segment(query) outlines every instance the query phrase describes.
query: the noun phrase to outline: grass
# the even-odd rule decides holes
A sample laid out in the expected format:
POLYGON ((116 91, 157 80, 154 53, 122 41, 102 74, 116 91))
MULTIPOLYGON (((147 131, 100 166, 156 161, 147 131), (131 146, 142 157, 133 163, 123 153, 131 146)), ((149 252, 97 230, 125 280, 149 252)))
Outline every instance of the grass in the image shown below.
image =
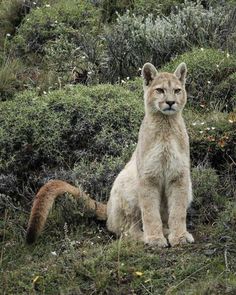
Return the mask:
POLYGON ((150 248, 139 243, 121 238, 117 240, 107 232, 104 225, 86 218, 80 219, 77 225, 68 225, 57 206, 52 212, 45 230, 43 234, 33 246, 25 246, 24 237, 28 214, 18 211, 6 210, 1 222, 0 236, 1 240, 0 253, 0 279, 2 286, 3 294, 167 294, 235 294, 236 290, 236 259, 235 250, 236 234, 232 226, 236 219, 235 210, 232 211, 231 203, 228 208, 213 225, 198 225, 193 232, 196 240, 196 244, 179 247, 164 249, 150 248))

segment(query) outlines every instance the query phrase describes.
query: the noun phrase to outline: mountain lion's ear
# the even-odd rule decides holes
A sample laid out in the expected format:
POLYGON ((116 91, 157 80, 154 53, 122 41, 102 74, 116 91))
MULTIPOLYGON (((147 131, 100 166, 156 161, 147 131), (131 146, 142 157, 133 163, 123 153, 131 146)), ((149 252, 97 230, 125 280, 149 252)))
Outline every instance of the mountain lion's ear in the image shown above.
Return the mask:
POLYGON ((187 72, 187 67, 185 63, 183 61, 182 64, 181 62, 177 68, 174 73, 176 77, 180 80, 183 85, 185 84, 187 72))
POLYGON ((142 69, 142 76, 144 80, 145 85, 148 86, 153 79, 154 79, 157 74, 157 71, 155 67, 150 63, 145 63, 142 69))

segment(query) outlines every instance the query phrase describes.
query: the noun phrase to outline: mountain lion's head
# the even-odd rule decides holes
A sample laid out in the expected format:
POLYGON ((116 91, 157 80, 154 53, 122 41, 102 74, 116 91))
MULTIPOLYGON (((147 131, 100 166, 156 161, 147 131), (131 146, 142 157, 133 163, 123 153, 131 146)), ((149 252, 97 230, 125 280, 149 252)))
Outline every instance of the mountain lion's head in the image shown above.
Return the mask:
POLYGON ((145 104, 147 109, 153 113, 160 112, 165 115, 172 115, 177 113, 181 111, 184 107, 186 103, 187 97, 185 87, 185 83, 187 71, 186 63, 181 63, 177 68, 174 73, 170 73, 164 72, 158 73, 155 67, 150 63, 145 63, 142 69, 142 74, 144 81, 144 90, 145 104))

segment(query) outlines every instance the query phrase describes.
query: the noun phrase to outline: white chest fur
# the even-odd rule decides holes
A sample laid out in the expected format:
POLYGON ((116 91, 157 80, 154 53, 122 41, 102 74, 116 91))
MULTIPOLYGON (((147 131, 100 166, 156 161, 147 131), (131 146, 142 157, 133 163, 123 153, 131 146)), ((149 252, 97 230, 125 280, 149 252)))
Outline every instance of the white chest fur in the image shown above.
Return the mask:
POLYGON ((186 164, 186 156, 183 155, 177 145, 174 141, 171 141, 167 143, 156 143, 147 153, 144 158, 143 165, 143 171, 144 175, 152 177, 161 177, 176 176, 180 172, 181 172, 183 168, 186 164))

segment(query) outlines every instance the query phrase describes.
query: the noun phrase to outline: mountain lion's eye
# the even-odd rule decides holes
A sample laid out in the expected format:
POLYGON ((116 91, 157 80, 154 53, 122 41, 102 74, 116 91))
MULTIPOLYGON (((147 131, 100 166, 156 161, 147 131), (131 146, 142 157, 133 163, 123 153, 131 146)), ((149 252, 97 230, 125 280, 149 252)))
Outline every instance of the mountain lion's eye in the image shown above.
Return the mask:
POLYGON ((179 94, 181 91, 181 89, 175 89, 175 94, 179 94))
POLYGON ((157 88, 156 90, 158 94, 164 94, 164 89, 160 88, 157 88))

